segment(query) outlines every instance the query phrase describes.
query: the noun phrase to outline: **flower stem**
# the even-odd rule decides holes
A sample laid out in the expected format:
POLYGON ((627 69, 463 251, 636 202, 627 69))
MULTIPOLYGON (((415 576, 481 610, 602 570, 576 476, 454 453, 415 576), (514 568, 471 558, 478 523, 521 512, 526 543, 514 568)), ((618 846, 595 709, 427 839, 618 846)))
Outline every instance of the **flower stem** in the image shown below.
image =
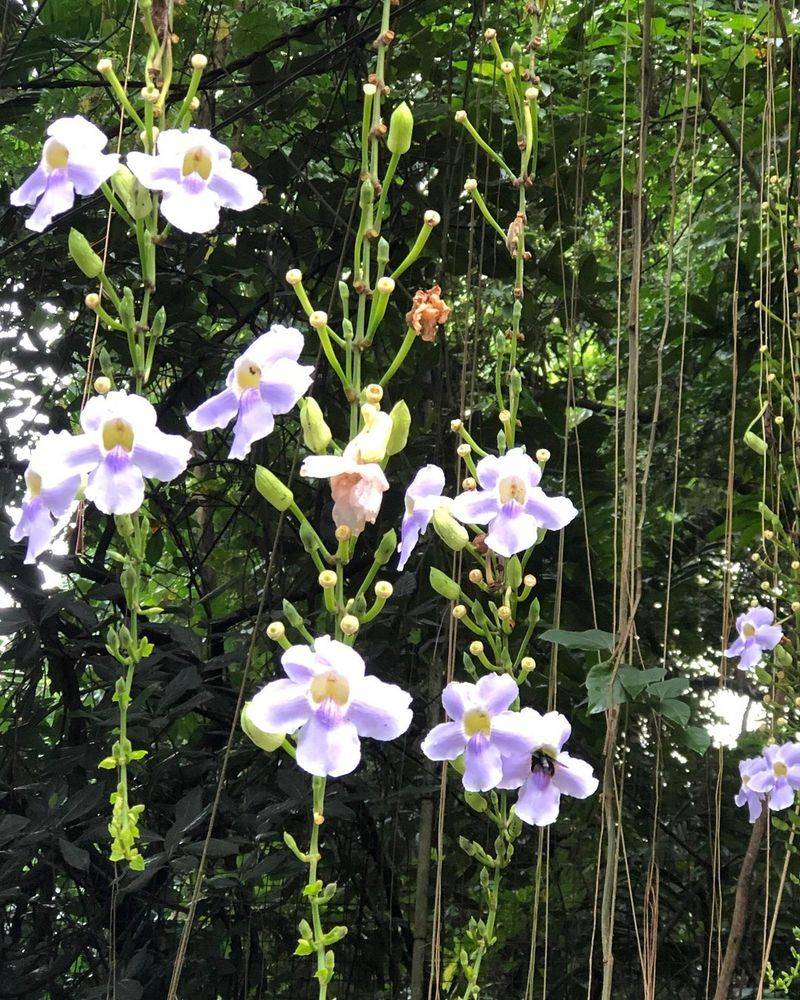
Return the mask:
POLYGON ((409 328, 403 341, 394 359, 380 381, 381 387, 385 387, 400 367, 405 359, 411 348, 417 335, 413 329, 409 328))

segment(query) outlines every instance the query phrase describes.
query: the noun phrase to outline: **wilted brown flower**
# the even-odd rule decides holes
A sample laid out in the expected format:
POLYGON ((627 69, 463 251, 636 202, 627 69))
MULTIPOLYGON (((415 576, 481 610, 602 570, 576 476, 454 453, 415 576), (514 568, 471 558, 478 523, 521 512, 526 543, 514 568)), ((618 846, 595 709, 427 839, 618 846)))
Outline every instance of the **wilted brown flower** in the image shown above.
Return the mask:
POLYGON ((431 342, 435 341, 437 325, 444 325, 449 318, 451 310, 440 297, 441 287, 437 285, 428 290, 418 290, 414 296, 411 309, 406 315, 406 322, 424 341, 431 342))
POLYGON ((519 211, 508 228, 506 238, 506 244, 509 252, 512 257, 516 257, 519 251, 520 240, 524 233, 525 223, 525 215, 519 211))

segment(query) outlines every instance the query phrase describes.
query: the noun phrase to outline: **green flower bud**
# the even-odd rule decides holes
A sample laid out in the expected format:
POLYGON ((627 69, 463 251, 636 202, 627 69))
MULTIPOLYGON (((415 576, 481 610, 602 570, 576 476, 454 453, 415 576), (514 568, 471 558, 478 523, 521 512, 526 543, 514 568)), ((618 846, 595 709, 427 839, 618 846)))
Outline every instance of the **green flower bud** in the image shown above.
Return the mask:
POLYGON ((391 116, 386 143, 390 152, 401 155, 407 152, 411 145, 414 122, 412 112, 405 101, 395 108, 391 116))
POLYGON ((111 178, 112 189, 134 220, 141 220, 148 216, 152 209, 152 199, 147 189, 140 184, 127 167, 123 166, 111 178))
POLYGON ((305 444, 308 449, 316 454, 325 454, 332 439, 332 433, 324 418, 321 408, 313 396, 301 400, 300 419, 305 444))
POLYGON ((436 593, 448 600, 457 600, 461 593, 459 584, 444 573, 435 567, 431 567, 429 577, 431 586, 436 593))
POLYGON ((274 752, 284 743, 285 733, 270 733, 259 728, 253 721, 251 715, 251 702, 246 702, 242 709, 240 720, 241 727, 246 736, 258 747, 268 752, 274 752))
POLYGON ((255 475, 255 485, 257 490, 276 509, 281 512, 285 511, 293 502, 293 496, 292 491, 267 469, 257 465, 255 475))
POLYGON ((362 209, 366 209, 373 203, 374 197, 374 188, 372 183, 369 179, 362 183, 360 191, 360 206, 362 209))
POLYGON ((375 560, 381 565, 385 565, 392 557, 396 551, 397 545, 397 536, 394 529, 390 529, 383 536, 375 553, 375 560))
POLYGON ((516 590, 522 582, 522 567, 519 559, 516 555, 507 560, 505 567, 505 581, 508 586, 516 590))
POLYGON ((126 329, 133 330, 136 323, 135 310, 135 304, 132 291, 127 285, 123 289, 123 294, 120 301, 119 316, 126 329))
POLYGON ((70 229, 68 240, 68 250, 73 260, 85 276, 89 278, 96 278, 103 272, 103 264, 101 258, 94 252, 85 236, 75 229, 70 229))
POLYGON ((486 811, 488 807, 487 801, 481 793, 473 792, 465 792, 464 798, 468 806, 478 813, 482 813, 486 811))
POLYGON ((779 644, 775 648, 774 652, 775 658, 778 664, 783 667, 787 667, 792 665, 792 655, 785 647, 779 644))
POLYGON ((433 514, 432 521, 435 532, 448 547, 454 551, 460 551, 469 543, 469 535, 466 529, 458 522, 452 516, 444 507, 438 507, 433 514))
POLYGON ((291 602, 286 599, 283 599, 282 604, 283 611, 286 618, 293 627, 300 628, 304 626, 304 620, 302 616, 295 606, 291 602))
POLYGON ((166 322, 166 313, 164 308, 162 305, 155 314, 150 325, 150 335, 157 340, 160 338, 164 330, 166 322))
POLYGON ((319 537, 316 532, 308 521, 304 520, 300 522, 299 532, 299 536, 304 549, 309 554, 318 550, 321 543, 319 537))
POLYGON ((748 447, 759 455, 762 456, 766 455, 768 448, 766 442, 755 434, 753 431, 747 430, 744 435, 744 442, 748 447))
POLYGON ((411 415, 408 407, 404 400, 400 400, 389 413, 392 420, 392 430, 386 446, 386 455, 390 456, 401 452, 406 445, 411 424, 411 415))

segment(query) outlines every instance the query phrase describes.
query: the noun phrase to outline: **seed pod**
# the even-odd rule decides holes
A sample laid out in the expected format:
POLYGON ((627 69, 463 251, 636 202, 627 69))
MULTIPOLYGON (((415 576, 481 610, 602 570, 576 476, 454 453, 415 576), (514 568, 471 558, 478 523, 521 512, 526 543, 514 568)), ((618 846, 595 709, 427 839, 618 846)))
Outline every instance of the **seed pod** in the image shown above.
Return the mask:
POLYGON ((285 511, 292 503, 294 498, 291 490, 269 471, 264 467, 257 465, 255 475, 255 485, 257 490, 276 509, 281 512, 285 511))
POLYGON ((101 258, 94 252, 85 236, 75 229, 71 229, 68 238, 68 248, 70 255, 83 274, 89 278, 96 278, 103 272, 103 264, 101 258))

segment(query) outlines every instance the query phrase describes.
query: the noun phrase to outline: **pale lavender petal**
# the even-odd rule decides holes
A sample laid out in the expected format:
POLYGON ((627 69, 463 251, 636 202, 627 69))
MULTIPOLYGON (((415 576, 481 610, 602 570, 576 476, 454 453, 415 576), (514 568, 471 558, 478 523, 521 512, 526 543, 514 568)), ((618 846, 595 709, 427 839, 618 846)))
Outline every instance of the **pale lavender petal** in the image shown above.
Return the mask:
POLYGON ((47 135, 59 142, 69 150, 70 155, 82 155, 99 154, 107 144, 108 140, 105 134, 96 126, 81 115, 69 117, 63 117, 52 122, 47 129, 47 135))
POLYGON ((466 738, 459 723, 455 722, 445 722, 436 726, 430 731, 421 744, 422 751, 429 759, 437 761, 446 760, 454 760, 464 751, 466 744, 466 738))
POLYGON ((502 779, 503 773, 500 751, 481 733, 469 739, 464 754, 464 764, 463 785, 466 791, 478 792, 485 791, 495 788, 502 779))
POLYGON ((750 778, 748 788, 751 790, 762 794, 771 792, 775 784, 775 776, 771 768, 765 768, 764 770, 753 774, 750 778))
POLYGON ((500 509, 499 499, 493 491, 466 491, 455 497, 450 508, 450 513, 458 520, 465 523, 485 524, 497 516, 500 509))
POLYGON ((738 665, 738 669, 748 669, 754 667, 760 660, 762 655, 762 651, 752 637, 745 640, 745 646, 741 654, 740 661, 738 665))
POLYGON ((784 763, 791 767, 800 764, 800 744, 794 742, 782 744, 780 756, 784 763))
POLYGON ((490 529, 485 539, 486 545, 493 551, 503 556, 508 557, 526 550, 535 544, 538 534, 538 522, 518 504, 512 500, 502 506, 498 514, 491 522, 490 529))
POLYGON ((491 490, 496 487, 500 477, 502 468, 500 460, 497 456, 489 455, 481 459, 477 464, 476 469, 478 482, 484 490, 491 490))
POLYGON ((536 743, 535 738, 519 712, 507 711, 495 716, 492 720, 490 739, 504 757, 510 756, 516 759, 526 754, 530 765, 530 755, 536 743))
POLYGON ((507 789, 519 788, 531 775, 531 754, 529 750, 522 754, 503 756, 502 761, 502 778, 497 787, 507 789))
POLYGON ((226 389, 221 392, 212 396, 188 414, 186 420, 189 427, 195 431, 205 431, 214 428, 222 428, 226 426, 237 416, 239 409, 239 399, 236 393, 231 389, 226 389))
POLYGON ((527 513, 533 516, 540 525, 550 530, 559 530, 572 521, 578 514, 577 510, 568 498, 561 496, 548 497, 538 486, 528 492, 524 506, 527 513))
POLYGON ((406 514, 403 518, 401 528, 401 540, 398 546, 400 557, 397 567, 398 571, 403 570, 419 539, 420 534, 425 531, 432 517, 431 513, 416 510, 410 514, 406 514))
POLYGON ((766 607, 761 606, 757 606, 744 615, 745 619, 757 627, 767 625, 771 625, 774 619, 774 615, 772 610, 766 607))
POLYGON ((51 486, 43 486, 40 494, 41 498, 51 512, 57 517, 61 517, 67 511, 74 500, 81 482, 81 476, 71 476, 61 482, 51 486))
POLYGON ((62 460, 61 470, 65 477, 79 473, 85 472, 96 467, 103 457, 103 453, 99 443, 87 434, 81 434, 73 437, 69 443, 65 445, 62 460))
POLYGON ((283 414, 289 412, 296 404, 299 399, 308 389, 312 382, 311 374, 313 370, 313 366, 303 366, 284 358, 275 361, 262 375, 260 390, 262 400, 269 405, 274 414, 283 414))
POLYGON ((499 459, 499 466, 500 478, 511 476, 519 477, 530 487, 536 487, 541 479, 541 468, 520 446, 509 450, 506 454, 499 459))
POLYGON ((255 695, 250 705, 249 713, 252 720, 260 729, 269 732, 282 732, 293 733, 311 717, 312 710, 304 687, 289 679, 279 679, 269 683, 255 695))
POLYGON ((513 677, 508 674, 487 674, 478 679, 476 686, 476 692, 489 715, 493 716, 506 711, 519 695, 519 688, 513 677))
POLYGON ((297 362, 304 348, 304 338, 301 332, 294 328, 274 323, 267 332, 259 336, 247 349, 239 360, 251 360, 263 369, 281 359, 297 362))
POLYGON ((563 714, 553 711, 544 714, 536 720, 537 748, 546 747, 559 753, 571 734, 571 727, 569 722, 563 714))
POLYGON ((240 211, 252 208, 262 200, 262 195, 255 177, 224 162, 218 162, 212 175, 209 180, 209 186, 218 197, 221 204, 225 207, 240 211))
POLYGON ((179 435, 165 433, 155 428, 152 428, 136 432, 131 458, 146 477, 168 482, 186 470, 191 452, 191 442, 179 435))
POLYGON ((87 196, 92 194, 119 169, 120 163, 118 154, 97 154, 92 160, 82 162, 70 156, 66 169, 68 179, 72 184, 76 193, 82 196, 87 196))
POLYGON ((131 514, 139 509, 144 499, 144 480, 139 469, 121 447, 117 446, 108 453, 89 478, 85 496, 105 514, 131 514))
POLYGON ((33 563, 40 554, 48 548, 53 534, 54 523, 48 510, 41 497, 36 497, 23 503, 19 517, 10 530, 10 538, 17 543, 27 536, 28 540, 25 563, 33 563))
POLYGON ((599 783, 593 772, 592 766, 585 761, 571 757, 567 752, 561 752, 555 763, 555 771, 553 777, 553 782, 562 793, 581 799, 588 797, 596 791, 599 783))
POLYGON ((406 732, 414 716, 410 708, 411 695, 396 685, 386 683, 373 676, 366 676, 351 685, 350 702, 345 715, 346 720, 354 724, 360 736, 381 740, 392 740, 406 732))
POLYGON ((25 221, 26 227, 36 232, 41 232, 49 226, 54 216, 62 214, 72 208, 74 201, 74 189, 64 170, 60 169, 51 173, 48 178, 45 191, 33 212, 25 221))
POLYGON ((296 760, 298 765, 313 775, 337 777, 349 773, 355 769, 361 759, 360 743, 356 727, 351 723, 340 721, 332 725, 320 718, 318 712, 303 726, 298 735, 296 760))
POLYGON ((782 810, 793 805, 795 798, 795 791, 785 779, 779 779, 775 785, 769 796, 769 808, 774 811, 782 810))
POLYGON ((216 195, 205 187, 199 188, 193 177, 184 178, 177 188, 164 194, 161 204, 161 212, 168 221, 178 229, 186 234, 201 234, 213 230, 219 224, 219 205, 216 195))
POLYGON ((274 421, 270 407, 262 400, 258 388, 244 390, 240 398, 238 417, 235 424, 233 441, 229 454, 230 458, 243 459, 248 455, 252 443, 269 435, 274 427, 274 421))
POLYGON ((180 185, 181 177, 181 161, 171 159, 162 155, 154 156, 139 152, 130 152, 125 159, 128 167, 139 182, 148 189, 169 192, 174 191, 180 185))
POLYGON ((751 823, 754 823, 760 816, 763 810, 763 799, 759 796, 749 792, 746 796, 749 814, 749 819, 751 823))
POLYGON ((740 656, 745 648, 745 640, 739 636, 724 652, 723 656, 730 658, 740 656))
POLYGON ((560 801, 560 791, 546 773, 537 769, 531 775, 522 787, 515 805, 515 811, 521 820, 532 825, 546 826, 555 821, 559 813, 560 801))
POLYGON ((10 196, 10 203, 15 206, 33 205, 44 192, 47 185, 47 171, 41 163, 10 196))
POLYGON ((406 491, 406 496, 412 499, 415 509, 421 509, 419 505, 428 499, 440 498, 445 486, 445 475, 442 469, 434 464, 427 464, 418 471, 406 491))
POLYGON ((754 636, 755 643, 763 650, 771 650, 775 648, 781 640, 782 636, 782 628, 777 625, 772 626, 762 626, 758 627, 754 636))
POLYGON ((293 645, 284 651, 281 657, 281 663, 285 673, 295 684, 308 684, 318 671, 316 658, 313 650, 308 645, 293 645))
POLYGON ((326 635, 315 638, 314 648, 319 670, 334 669, 353 685, 365 677, 365 664, 363 658, 351 647, 326 635))
POLYGON ((464 682, 453 681, 447 684, 442 693, 441 700, 447 715, 456 722, 460 722, 468 708, 472 707, 473 699, 474 685, 464 682))

